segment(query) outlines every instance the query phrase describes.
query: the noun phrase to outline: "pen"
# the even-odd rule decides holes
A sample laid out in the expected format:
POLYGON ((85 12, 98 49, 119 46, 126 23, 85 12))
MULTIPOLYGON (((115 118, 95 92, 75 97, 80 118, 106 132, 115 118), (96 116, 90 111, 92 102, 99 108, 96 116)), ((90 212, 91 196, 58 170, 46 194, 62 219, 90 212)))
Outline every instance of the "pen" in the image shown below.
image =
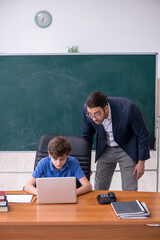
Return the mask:
POLYGON ((37 197, 38 196, 35 196, 31 203, 32 206, 35 201, 36 201, 37 197))

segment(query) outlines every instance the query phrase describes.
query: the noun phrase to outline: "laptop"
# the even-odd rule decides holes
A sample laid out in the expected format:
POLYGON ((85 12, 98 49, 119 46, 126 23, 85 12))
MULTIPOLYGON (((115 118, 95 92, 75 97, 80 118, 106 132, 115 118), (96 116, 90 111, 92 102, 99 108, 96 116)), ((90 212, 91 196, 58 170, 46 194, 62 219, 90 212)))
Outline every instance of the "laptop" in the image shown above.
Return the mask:
POLYGON ((62 203, 75 203, 77 202, 76 185, 76 178, 74 177, 57 177, 55 178, 38 178, 36 179, 37 193, 37 203, 39 204, 43 204, 62 203))

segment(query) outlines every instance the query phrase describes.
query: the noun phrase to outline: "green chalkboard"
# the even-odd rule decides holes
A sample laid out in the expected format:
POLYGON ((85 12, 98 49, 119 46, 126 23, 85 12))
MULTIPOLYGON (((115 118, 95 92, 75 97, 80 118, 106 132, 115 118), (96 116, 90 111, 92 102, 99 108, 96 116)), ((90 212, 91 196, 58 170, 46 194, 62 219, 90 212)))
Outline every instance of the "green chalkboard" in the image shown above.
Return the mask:
POLYGON ((141 110, 150 132, 151 136, 154 137, 155 121, 155 90, 156 68, 156 54, 69 54, 61 55, 0 55, 0 108, 1 112, 0 117, 0 151, 19 150, 19 151, 28 150, 35 150, 40 136, 48 134, 82 135, 82 106, 91 91, 101 91, 109 96, 121 96, 129 98, 135 102, 141 110))

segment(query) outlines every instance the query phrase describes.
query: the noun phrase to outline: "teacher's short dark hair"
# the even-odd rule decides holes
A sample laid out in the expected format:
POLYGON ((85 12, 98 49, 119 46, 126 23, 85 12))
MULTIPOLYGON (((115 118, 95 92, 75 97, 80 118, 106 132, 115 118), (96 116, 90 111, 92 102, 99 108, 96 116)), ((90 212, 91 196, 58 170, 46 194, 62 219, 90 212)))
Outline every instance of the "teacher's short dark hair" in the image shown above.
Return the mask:
POLYGON ((100 92, 96 91, 97 92, 92 92, 88 97, 86 101, 86 103, 87 107, 91 108, 98 107, 104 108, 107 104, 108 106, 108 99, 106 95, 100 92))

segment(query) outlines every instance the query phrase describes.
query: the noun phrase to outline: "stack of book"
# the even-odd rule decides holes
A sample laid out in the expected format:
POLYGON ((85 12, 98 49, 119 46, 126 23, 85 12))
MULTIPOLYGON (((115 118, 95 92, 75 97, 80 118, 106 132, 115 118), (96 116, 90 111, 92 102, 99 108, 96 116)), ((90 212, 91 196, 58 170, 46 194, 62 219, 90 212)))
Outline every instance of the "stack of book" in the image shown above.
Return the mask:
POLYGON ((0 212, 8 212, 8 203, 7 198, 4 191, 0 191, 0 212))
POLYGON ((149 210, 144 202, 141 203, 139 200, 134 200, 136 201, 120 202, 112 202, 111 204, 113 208, 113 209, 118 217, 124 219, 130 219, 145 218, 149 218, 150 216, 149 210))

